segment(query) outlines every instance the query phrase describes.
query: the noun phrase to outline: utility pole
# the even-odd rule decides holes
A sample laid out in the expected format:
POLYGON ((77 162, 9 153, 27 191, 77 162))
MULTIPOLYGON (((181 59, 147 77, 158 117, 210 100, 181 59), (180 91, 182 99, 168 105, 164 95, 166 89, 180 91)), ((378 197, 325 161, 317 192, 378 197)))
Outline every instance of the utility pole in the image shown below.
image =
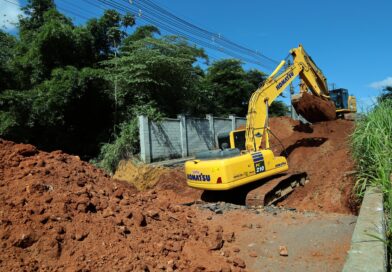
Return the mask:
POLYGON ((296 120, 296 115, 294 107, 292 103, 292 96, 294 93, 294 87, 292 81, 290 84, 290 103, 291 111, 290 109, 291 117, 294 120, 296 120))
MULTIPOLYGON (((290 93, 290 114, 292 119, 294 120, 296 119, 296 115, 295 110, 292 103, 292 96, 294 93, 294 86, 292 82, 291 81, 289 89, 290 93)), ((290 60, 288 60, 287 65, 288 66, 292 65, 291 64, 290 60)))

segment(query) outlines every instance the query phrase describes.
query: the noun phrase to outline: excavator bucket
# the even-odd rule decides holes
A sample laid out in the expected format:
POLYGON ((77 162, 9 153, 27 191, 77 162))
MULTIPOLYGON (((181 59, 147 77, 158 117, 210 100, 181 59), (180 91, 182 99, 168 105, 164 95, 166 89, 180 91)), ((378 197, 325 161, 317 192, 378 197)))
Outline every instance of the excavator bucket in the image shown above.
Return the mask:
POLYGON ((312 123, 324 121, 336 120, 336 108, 333 102, 330 100, 313 95, 309 93, 303 93, 298 95, 293 96, 292 103, 297 113, 304 117, 308 121, 312 123))

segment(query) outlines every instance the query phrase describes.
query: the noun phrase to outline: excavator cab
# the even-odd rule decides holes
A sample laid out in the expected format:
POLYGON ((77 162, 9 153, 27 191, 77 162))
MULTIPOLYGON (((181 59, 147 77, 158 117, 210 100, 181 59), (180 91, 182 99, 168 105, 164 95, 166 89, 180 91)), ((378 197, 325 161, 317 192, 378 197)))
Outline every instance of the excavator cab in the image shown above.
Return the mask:
POLYGON ((336 107, 336 111, 337 117, 344 117, 344 114, 349 113, 355 113, 356 111, 356 100, 354 96, 350 96, 347 89, 342 88, 338 88, 340 89, 329 90, 331 100, 333 101, 336 107))

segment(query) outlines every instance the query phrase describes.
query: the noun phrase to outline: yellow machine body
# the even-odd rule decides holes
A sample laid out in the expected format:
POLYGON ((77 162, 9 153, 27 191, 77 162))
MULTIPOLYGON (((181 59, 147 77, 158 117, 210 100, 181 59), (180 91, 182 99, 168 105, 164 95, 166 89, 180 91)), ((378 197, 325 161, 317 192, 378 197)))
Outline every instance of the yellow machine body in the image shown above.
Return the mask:
POLYGON ((293 80, 299 76, 305 87, 309 89, 312 94, 320 97, 329 98, 329 92, 327 82, 322 72, 313 61, 311 57, 307 54, 301 45, 291 50, 290 53, 293 57, 293 64, 285 66, 285 61, 281 62, 274 71, 252 95, 249 102, 246 126, 245 130, 231 132, 229 138, 224 145, 219 145, 223 151, 211 151, 212 156, 208 157, 198 157, 185 163, 185 168, 187 183, 190 187, 207 190, 228 190, 261 179, 283 172, 288 170, 288 164, 285 157, 275 156, 270 149, 269 142, 268 108, 271 104, 290 84, 293 80), (235 142, 240 138, 242 142, 235 142), (236 132, 242 132, 241 136, 236 132), (230 156, 225 156, 229 153, 230 156))
POLYGON ((288 170, 288 165, 285 157, 275 157, 271 150, 262 150, 257 152, 252 152, 243 154, 229 158, 204 160, 195 160, 187 161, 185 165, 188 186, 205 190, 228 190, 261 179, 283 172, 288 170))

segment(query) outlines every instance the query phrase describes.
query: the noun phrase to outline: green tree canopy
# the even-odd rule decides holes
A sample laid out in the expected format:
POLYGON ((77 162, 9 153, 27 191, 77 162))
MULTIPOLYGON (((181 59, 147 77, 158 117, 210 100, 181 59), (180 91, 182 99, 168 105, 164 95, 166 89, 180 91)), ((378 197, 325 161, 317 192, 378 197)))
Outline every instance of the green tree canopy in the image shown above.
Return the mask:
POLYGON ((379 101, 392 100, 392 86, 388 86, 384 88, 382 93, 380 97, 379 96, 379 101))
MULTIPOLYGON (((149 34, 145 36, 139 33, 146 33, 146 27, 140 31, 136 31, 135 36, 129 36, 132 38, 127 41, 128 45, 123 47, 119 57, 105 62, 107 79, 114 84, 117 84, 117 98, 113 97, 117 104, 122 115, 120 120, 127 120, 129 111, 128 109, 135 105, 152 104, 161 112, 169 116, 172 116, 182 112, 188 112, 191 110, 184 107, 195 91, 195 86, 198 79, 199 69, 193 65, 200 58, 205 58, 204 51, 194 47, 189 46, 184 40, 171 36, 155 38, 149 34)), ((116 94, 111 92, 112 96, 116 94)))

